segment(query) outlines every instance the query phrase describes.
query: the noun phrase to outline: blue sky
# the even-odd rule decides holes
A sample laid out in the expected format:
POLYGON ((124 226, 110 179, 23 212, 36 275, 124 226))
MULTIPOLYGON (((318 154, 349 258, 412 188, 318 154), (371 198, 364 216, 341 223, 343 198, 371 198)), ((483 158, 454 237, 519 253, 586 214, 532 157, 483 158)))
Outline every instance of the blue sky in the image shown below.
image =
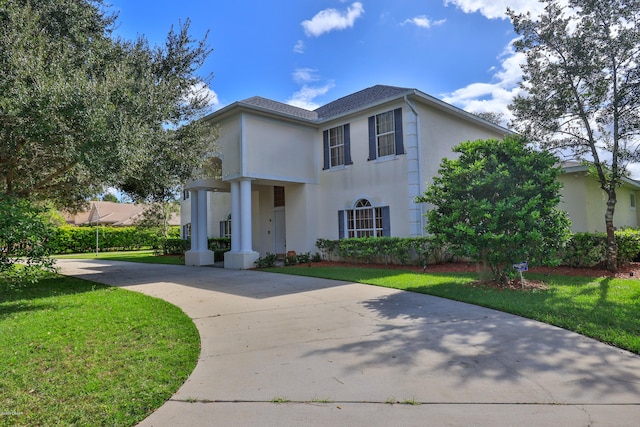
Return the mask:
POLYGON ((225 1, 201 0, 111 0, 112 10, 120 12, 117 34, 130 39, 139 34, 146 36, 152 45, 162 43, 172 24, 191 19, 191 35, 200 39, 209 31, 208 42, 213 51, 201 71, 201 75, 214 74, 209 87, 215 95, 216 108, 256 95, 311 109, 359 90, 378 84, 415 88, 472 112, 492 111, 508 114, 507 106, 518 89, 520 56, 514 53, 510 46, 516 35, 504 13, 508 5, 517 11, 536 11, 539 7, 537 0, 400 0, 388 2, 370 0, 350 1, 333 0, 225 1))

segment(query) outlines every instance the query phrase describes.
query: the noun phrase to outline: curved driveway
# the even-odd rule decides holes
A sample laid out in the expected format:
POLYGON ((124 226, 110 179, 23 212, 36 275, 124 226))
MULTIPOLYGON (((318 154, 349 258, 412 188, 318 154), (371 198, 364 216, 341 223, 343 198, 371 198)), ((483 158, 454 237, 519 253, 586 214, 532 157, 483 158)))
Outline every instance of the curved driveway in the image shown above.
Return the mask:
POLYGON ((129 289, 167 300, 181 308, 193 319, 201 335, 202 347, 198 364, 189 379, 169 401, 139 425, 144 426, 467 426, 640 426, 640 357, 558 328, 500 312, 435 297, 358 284, 252 271, 236 271, 213 268, 157 265, 96 260, 58 260, 62 273, 129 289))

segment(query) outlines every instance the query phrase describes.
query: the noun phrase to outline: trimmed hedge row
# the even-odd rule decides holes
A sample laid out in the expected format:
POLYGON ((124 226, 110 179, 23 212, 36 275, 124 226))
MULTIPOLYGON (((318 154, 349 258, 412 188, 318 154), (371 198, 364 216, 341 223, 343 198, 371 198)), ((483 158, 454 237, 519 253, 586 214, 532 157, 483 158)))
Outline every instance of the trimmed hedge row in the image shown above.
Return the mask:
MULTIPOLYGON (((162 244, 163 254, 166 255, 185 255, 183 254, 191 248, 191 241, 178 238, 165 239, 162 244)), ((225 252, 229 251, 231 246, 231 238, 208 238, 208 249, 214 252, 215 260, 223 258, 225 252)))
MULTIPOLYGON (((423 265, 440 263, 453 261, 456 257, 445 248, 439 245, 430 237, 409 238, 389 237, 370 237, 335 240, 317 239, 316 245, 326 260, 337 260, 356 263, 409 264, 423 265)), ((566 245, 561 264, 573 267, 592 267, 604 264, 606 260, 606 233, 574 233, 566 245)), ((625 229, 616 231, 618 247, 618 265, 624 265, 640 257, 640 230, 634 229, 625 229)))
MULTIPOLYGON (((138 250, 144 248, 160 248, 164 238, 157 230, 135 227, 106 227, 98 227, 98 246, 100 251, 138 250)), ((55 229, 51 245, 54 254, 79 253, 83 253, 95 251, 96 247, 96 227, 89 227, 62 226, 55 229)), ((169 228, 169 236, 179 235, 179 227, 175 226, 169 228)))

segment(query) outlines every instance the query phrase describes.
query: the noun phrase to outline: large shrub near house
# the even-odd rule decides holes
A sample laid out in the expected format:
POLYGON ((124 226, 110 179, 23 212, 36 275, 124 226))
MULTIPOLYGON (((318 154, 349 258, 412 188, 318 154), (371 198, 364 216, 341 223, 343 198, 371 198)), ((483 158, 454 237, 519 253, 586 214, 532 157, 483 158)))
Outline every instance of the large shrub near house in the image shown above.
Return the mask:
POLYGON ((533 264, 556 263, 560 261, 559 253, 569 235, 567 214, 558 209, 561 185, 557 179, 561 171, 556 165, 558 159, 549 153, 537 151, 529 147, 523 139, 513 136, 508 136, 501 140, 491 139, 465 142, 452 149, 460 156, 455 159, 442 159, 438 173, 423 195, 415 201, 430 203, 436 207, 427 213, 427 231, 441 241, 449 245, 453 253, 481 264, 485 273, 490 273, 494 280, 505 281, 512 270, 512 264, 527 260, 533 264))

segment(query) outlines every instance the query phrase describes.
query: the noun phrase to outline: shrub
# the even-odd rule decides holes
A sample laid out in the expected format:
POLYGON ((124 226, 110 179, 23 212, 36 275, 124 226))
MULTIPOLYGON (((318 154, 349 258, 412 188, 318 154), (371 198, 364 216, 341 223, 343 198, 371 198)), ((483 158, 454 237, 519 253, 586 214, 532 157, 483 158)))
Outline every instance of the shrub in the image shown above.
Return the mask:
POLYGON ((255 262, 257 268, 269 268, 275 266, 275 264, 277 260, 277 255, 273 253, 267 252, 266 256, 264 257, 259 257, 255 262))

